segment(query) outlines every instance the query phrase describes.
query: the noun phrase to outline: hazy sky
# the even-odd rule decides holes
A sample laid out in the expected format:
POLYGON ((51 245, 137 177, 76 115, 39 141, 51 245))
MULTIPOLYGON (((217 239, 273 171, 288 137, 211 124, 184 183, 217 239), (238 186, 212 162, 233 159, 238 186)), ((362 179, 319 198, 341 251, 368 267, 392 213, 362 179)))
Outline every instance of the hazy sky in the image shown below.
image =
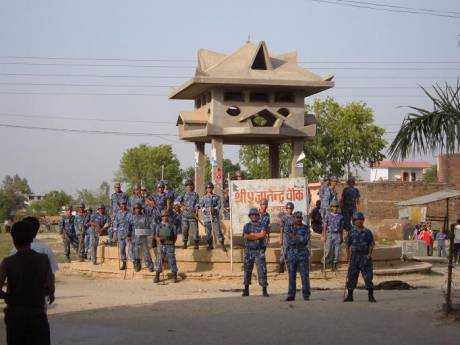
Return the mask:
MULTIPOLYGON (((279 54, 295 50, 305 66, 321 75, 335 74, 336 88, 321 95, 332 95, 340 101, 363 100, 374 108, 377 123, 388 130, 387 139, 392 138, 407 110, 398 106, 407 105, 430 107, 417 85, 429 86, 436 82, 455 82, 460 70, 460 49, 457 45, 460 28, 460 18, 439 17, 380 11, 307 0, 291 1, 118 1, 112 0, 0 1, 0 124, 89 130, 155 133, 150 136, 122 136, 48 131, 1 127, 0 176, 17 173, 27 178, 34 192, 41 193, 58 188, 73 194, 79 188, 96 188, 102 180, 111 181, 122 154, 126 149, 142 143, 152 144, 171 143, 183 167, 193 165, 193 145, 179 142, 175 122, 179 111, 193 108, 191 102, 167 100, 171 85, 178 85, 193 75, 197 48, 203 48, 230 53, 245 43, 249 35, 252 42, 266 40, 270 53, 279 54), (94 119, 122 121, 94 121, 94 119)), ((451 15, 460 17, 460 1, 376 0, 372 2, 459 12, 451 15)), ((237 161, 238 147, 225 146, 225 156, 237 161)))

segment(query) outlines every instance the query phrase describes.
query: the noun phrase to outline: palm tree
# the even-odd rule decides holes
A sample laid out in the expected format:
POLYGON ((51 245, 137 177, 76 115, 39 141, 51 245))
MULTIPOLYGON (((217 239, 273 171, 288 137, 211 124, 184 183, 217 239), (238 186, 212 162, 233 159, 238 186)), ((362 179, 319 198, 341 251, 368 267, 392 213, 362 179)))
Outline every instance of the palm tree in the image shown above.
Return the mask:
POLYGON ((408 107, 414 111, 409 113, 403 122, 397 135, 388 150, 390 155, 393 160, 403 160, 412 154, 422 154, 433 153, 439 151, 447 154, 454 153, 460 149, 460 85, 458 80, 456 87, 451 86, 446 83, 444 87, 437 84, 433 86, 434 92, 430 93, 425 88, 421 87, 428 98, 432 101, 434 106, 432 111, 416 107, 408 107))

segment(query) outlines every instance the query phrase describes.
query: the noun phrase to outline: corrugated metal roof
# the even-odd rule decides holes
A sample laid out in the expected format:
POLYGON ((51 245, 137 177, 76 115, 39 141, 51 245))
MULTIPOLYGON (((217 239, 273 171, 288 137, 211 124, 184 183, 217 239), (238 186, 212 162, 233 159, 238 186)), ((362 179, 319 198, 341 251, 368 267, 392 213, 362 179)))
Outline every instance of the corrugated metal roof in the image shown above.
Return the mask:
POLYGON ((460 191, 450 189, 446 189, 434 193, 418 197, 397 203, 398 206, 408 206, 423 205, 434 202, 444 200, 451 198, 460 198, 460 191))
POLYGON ((372 167, 377 168, 429 168, 433 165, 431 163, 424 161, 404 161, 400 162, 386 161, 385 160, 379 162, 372 167))

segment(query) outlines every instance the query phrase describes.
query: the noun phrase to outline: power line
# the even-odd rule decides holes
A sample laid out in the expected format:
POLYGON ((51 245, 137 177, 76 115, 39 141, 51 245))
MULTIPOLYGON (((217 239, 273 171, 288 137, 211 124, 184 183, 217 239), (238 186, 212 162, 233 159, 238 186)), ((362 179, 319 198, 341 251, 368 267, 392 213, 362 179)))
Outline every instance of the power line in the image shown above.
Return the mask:
POLYGON ((126 123, 134 123, 153 124, 157 125, 158 124, 174 124, 177 122, 167 121, 155 121, 139 120, 131 119, 127 120, 111 119, 105 119, 90 117, 83 117, 61 116, 39 115, 26 114, 0 113, 0 117, 27 118, 48 119, 65 120, 88 121, 103 122, 126 123))
POLYGON ((368 2, 362 1, 342 0, 338 0, 338 1, 351 3, 366 4, 374 6, 387 7, 401 9, 403 9, 421 11, 436 13, 460 14, 460 12, 454 11, 450 11, 431 9, 421 8, 415 7, 411 7, 396 5, 382 3, 368 2))
POLYGON ((441 17, 445 17, 449 18, 460 19, 460 16, 448 14, 438 13, 427 12, 411 10, 398 9, 392 8, 375 7, 367 5, 363 2, 358 2, 350 3, 341 1, 321 0, 309 0, 313 2, 345 6, 363 9, 369 9, 377 11, 391 12, 396 13, 410 14, 423 15, 441 17))

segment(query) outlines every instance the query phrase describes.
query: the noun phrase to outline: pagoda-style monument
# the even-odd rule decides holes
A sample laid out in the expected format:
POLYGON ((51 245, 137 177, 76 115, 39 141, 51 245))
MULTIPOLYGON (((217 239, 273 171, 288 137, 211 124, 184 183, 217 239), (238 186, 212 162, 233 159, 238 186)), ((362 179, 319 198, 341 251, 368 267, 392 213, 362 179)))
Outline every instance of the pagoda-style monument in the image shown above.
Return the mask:
POLYGON ((195 183, 199 192, 203 192, 204 185, 205 143, 211 143, 212 147, 211 153, 212 175, 213 181, 221 187, 223 179, 222 172, 223 144, 235 144, 239 145, 258 144, 269 144, 271 178, 279 177, 279 143, 291 142, 293 149, 291 176, 303 176, 303 169, 296 167, 296 163, 303 150, 304 142, 314 139, 316 131, 316 121, 314 115, 305 115, 304 98, 333 87, 332 76, 325 79, 305 69, 297 63, 297 56, 296 52, 275 56, 269 54, 266 44, 262 41, 258 45, 247 43, 235 52, 229 55, 202 49, 198 50, 198 65, 194 77, 181 86, 173 90, 170 99, 187 99, 194 100, 194 110, 180 113, 177 122, 180 138, 195 143, 195 183))

